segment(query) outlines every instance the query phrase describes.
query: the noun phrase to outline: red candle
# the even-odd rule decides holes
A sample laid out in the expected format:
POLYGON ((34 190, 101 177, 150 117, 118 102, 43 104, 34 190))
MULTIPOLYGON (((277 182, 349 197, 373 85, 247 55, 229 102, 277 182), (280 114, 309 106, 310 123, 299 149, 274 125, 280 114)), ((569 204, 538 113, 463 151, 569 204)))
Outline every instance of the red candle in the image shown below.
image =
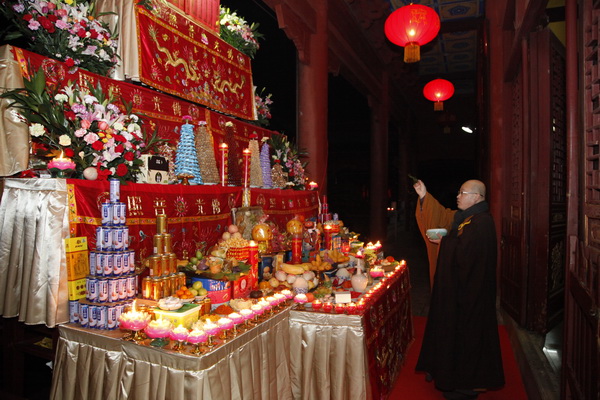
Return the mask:
POLYGON ((244 188, 248 188, 249 182, 249 165, 251 153, 250 149, 247 148, 243 150, 244 174, 244 188))
POLYGON ((302 235, 300 234, 294 234, 292 237, 292 256, 291 263, 294 264, 298 264, 302 263, 302 235))
POLYGON ((357 310, 357 307, 356 303, 352 303, 354 302, 347 304, 347 308, 348 314, 355 314, 357 310))
POLYGON ((338 313, 344 313, 345 309, 345 304, 343 303, 336 303, 335 308, 335 312, 338 313))
POLYGON ((323 311, 328 312, 330 312, 333 308, 333 304, 331 302, 327 302, 323 304, 323 311))
POLYGON ((325 244, 325 248, 326 250, 330 250, 331 249, 332 241, 332 229, 331 225, 326 225, 324 226, 325 244))
POLYGON ((227 162, 228 146, 226 143, 222 143, 219 145, 219 149, 221 154, 221 185, 224 186, 226 185, 227 177, 227 162))
POLYGON ((312 308, 315 310, 319 310, 321 309, 323 305, 321 301, 319 300, 314 300, 312 303, 312 308))
POLYGON ((357 307, 356 305, 358 311, 362 311, 366 309, 366 303, 362 300, 360 300, 357 305, 357 307))
POLYGON ((249 243, 249 256, 248 261, 251 266, 257 266, 258 262, 258 245, 254 240, 250 240, 249 243))

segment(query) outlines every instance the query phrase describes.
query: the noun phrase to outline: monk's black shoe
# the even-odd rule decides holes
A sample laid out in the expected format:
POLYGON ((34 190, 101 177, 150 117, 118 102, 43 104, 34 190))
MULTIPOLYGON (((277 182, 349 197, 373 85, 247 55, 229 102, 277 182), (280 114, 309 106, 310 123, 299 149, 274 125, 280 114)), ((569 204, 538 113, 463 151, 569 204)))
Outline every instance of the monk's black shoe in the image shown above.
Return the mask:
POLYGON ((453 391, 444 391, 443 394, 444 398, 448 399, 449 400, 467 400, 476 399, 480 393, 472 390, 455 390, 453 391))

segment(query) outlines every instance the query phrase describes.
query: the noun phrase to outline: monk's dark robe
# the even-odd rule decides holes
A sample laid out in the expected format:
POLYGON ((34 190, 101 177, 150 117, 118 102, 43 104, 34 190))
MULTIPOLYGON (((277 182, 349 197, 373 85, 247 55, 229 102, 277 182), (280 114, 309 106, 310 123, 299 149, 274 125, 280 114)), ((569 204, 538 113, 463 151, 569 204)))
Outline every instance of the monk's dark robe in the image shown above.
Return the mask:
POLYGON ((495 226, 486 202, 481 202, 466 210, 457 212, 452 230, 441 241, 429 313, 421 350, 416 370, 431 373, 437 387, 444 390, 490 388, 497 388, 503 386, 504 380, 496 314, 496 280, 497 246, 495 226))
POLYGON ((456 210, 452 210, 444 207, 428 192, 424 197, 417 202, 415 215, 418 226, 426 245, 429 263, 429 267, 430 289, 433 285, 436 267, 439 245, 428 240, 426 236, 427 229, 442 228, 450 230, 456 210))

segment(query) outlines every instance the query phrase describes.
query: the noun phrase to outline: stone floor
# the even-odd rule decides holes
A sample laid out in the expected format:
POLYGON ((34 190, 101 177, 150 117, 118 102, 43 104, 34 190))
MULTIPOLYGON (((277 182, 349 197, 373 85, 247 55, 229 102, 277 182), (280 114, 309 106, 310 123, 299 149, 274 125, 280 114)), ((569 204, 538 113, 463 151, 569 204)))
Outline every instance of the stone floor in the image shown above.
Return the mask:
MULTIPOLYGON (((544 337, 530 332, 518 326, 513 319, 499 308, 498 313, 499 321, 507 326, 514 353, 519 365, 527 393, 530 400, 558 400, 560 396, 560 349, 562 342, 559 328, 544 337)), ((425 245, 422 238, 417 230, 409 231, 397 229, 389 232, 385 242, 384 251, 386 255, 391 255, 398 259, 405 259, 409 268, 411 281, 411 298, 413 315, 426 316, 429 309, 429 300, 430 292, 429 287, 428 264, 425 245)))

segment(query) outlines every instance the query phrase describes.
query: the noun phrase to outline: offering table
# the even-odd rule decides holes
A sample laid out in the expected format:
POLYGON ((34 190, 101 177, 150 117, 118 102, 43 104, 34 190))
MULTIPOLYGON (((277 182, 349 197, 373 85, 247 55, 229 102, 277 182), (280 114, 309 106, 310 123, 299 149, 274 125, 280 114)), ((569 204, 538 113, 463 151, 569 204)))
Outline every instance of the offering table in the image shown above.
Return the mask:
POLYGON ((290 369, 293 395, 294 399, 318 400, 323 399, 341 400, 352 399, 385 399, 390 392, 406 356, 408 349, 414 338, 410 302, 410 283, 408 269, 404 264, 392 274, 371 297, 366 308, 357 315, 337 314, 333 309, 330 313, 311 311, 307 306, 307 311, 291 310, 290 315, 290 369))
POLYGON ((282 400, 291 399, 289 371, 289 309, 286 309, 208 353, 198 356, 140 345, 120 339, 125 335, 121 330, 105 331, 82 328, 72 324, 59 326, 60 337, 58 343, 50 398, 58 400, 71 399, 171 399, 180 400, 203 399, 249 399, 282 400))

